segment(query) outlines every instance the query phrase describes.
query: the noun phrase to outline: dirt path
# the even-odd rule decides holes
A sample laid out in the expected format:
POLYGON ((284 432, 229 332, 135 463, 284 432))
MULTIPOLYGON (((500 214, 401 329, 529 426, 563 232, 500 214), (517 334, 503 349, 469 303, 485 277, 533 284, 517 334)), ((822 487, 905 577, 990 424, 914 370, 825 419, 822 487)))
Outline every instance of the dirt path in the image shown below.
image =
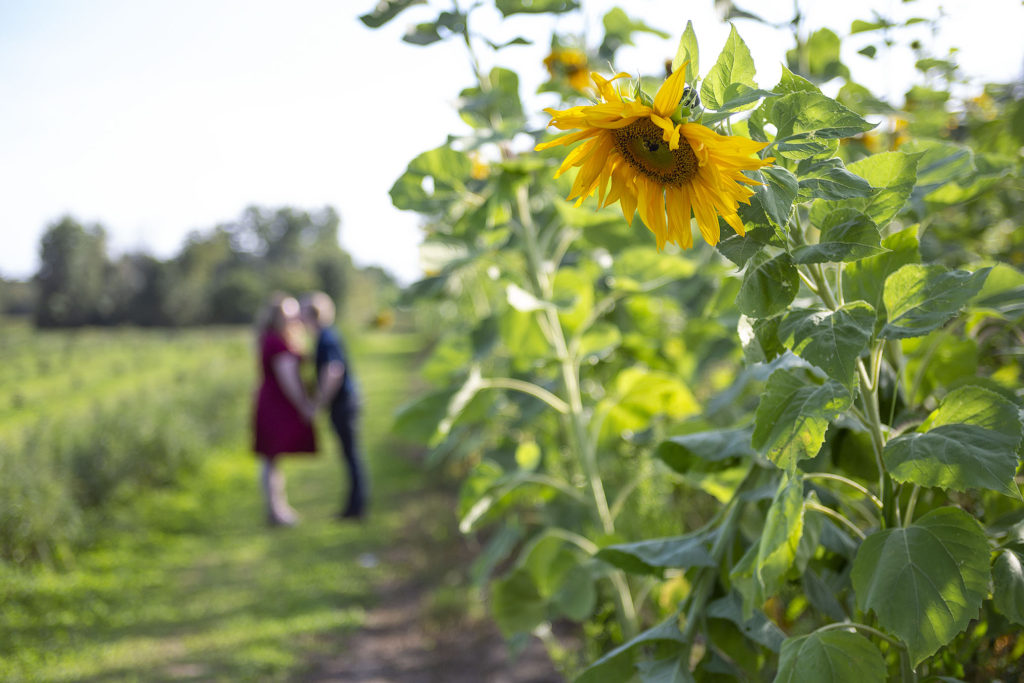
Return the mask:
POLYGON ((400 574, 407 578, 382 581, 376 588, 378 604, 368 612, 364 628, 338 645, 338 653, 314 662, 296 681, 337 681, 360 683, 560 683, 565 680, 556 673, 542 644, 533 638, 523 651, 511 656, 502 635, 485 615, 474 616, 466 604, 444 606, 438 596, 457 600, 469 594, 463 573, 473 558, 467 544, 454 527, 452 496, 441 491, 423 492, 410 514, 402 537, 393 542, 385 555, 375 560, 383 564, 402 567, 400 574))

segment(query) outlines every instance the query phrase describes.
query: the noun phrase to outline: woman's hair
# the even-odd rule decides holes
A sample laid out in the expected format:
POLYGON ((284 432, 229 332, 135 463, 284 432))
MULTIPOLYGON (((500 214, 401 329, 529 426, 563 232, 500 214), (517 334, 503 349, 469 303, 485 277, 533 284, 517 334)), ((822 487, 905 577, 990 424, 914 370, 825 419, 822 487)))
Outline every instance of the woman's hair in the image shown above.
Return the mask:
POLYGON ((315 291, 303 296, 301 302, 302 309, 313 317, 321 327, 327 327, 333 324, 335 317, 335 306, 330 296, 322 291, 315 291))
POLYGON ((298 302, 295 298, 282 292, 274 292, 258 317, 256 326, 259 335, 272 330, 284 333, 289 319, 297 316, 300 310, 298 302))

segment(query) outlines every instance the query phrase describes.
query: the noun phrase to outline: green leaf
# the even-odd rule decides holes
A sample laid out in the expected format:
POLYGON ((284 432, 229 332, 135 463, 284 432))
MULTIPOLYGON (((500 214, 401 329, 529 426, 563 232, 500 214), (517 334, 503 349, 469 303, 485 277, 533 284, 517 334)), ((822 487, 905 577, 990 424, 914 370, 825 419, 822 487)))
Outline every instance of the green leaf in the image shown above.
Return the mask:
POLYGON ((675 280, 692 277, 697 271, 698 267, 695 261, 680 254, 669 254, 648 246, 629 248, 617 253, 611 271, 614 280, 610 283, 617 291, 630 292, 650 291, 659 285, 668 283, 675 280))
POLYGON ((949 271, 939 265, 908 264, 891 274, 885 281, 883 298, 888 320, 880 334, 883 338, 894 339, 922 336, 942 326, 958 312, 982 287, 991 268, 983 268, 972 273, 962 270, 949 271))
POLYGON ((700 413, 701 408, 689 387, 673 374, 636 367, 627 367, 617 375, 608 396, 598 404, 597 410, 605 413, 606 417, 603 426, 605 433, 618 434, 627 430, 635 431, 645 429, 653 416, 662 415, 678 419, 700 413))
POLYGON ((809 92, 821 94, 820 89, 808 80, 794 73, 784 66, 782 66, 782 72, 779 83, 773 89, 774 93, 781 95, 798 92, 809 92))
POLYGON ((720 253, 741 268, 766 245, 770 243, 775 237, 775 230, 771 225, 765 213, 761 210, 759 198, 755 195, 751 202, 751 206, 741 205, 740 215, 747 229, 745 235, 731 233, 727 238, 724 230, 721 241, 715 247, 720 253), (756 203, 763 223, 755 226, 745 218, 743 209, 750 209, 756 203))
POLYGON ((505 17, 520 13, 553 13, 557 14, 569 12, 579 8, 579 2, 575 0, 496 0, 495 5, 505 17))
POLYGON ((437 213, 445 211, 452 201, 456 201, 465 196, 465 181, 469 178, 472 164, 468 156, 447 146, 443 146, 419 155, 410 163, 406 171, 395 183, 389 192, 393 203, 397 209, 416 211, 422 213, 437 213))
POLYGON ((753 79, 755 74, 755 66, 749 50, 735 28, 731 25, 728 39, 716 62, 703 82, 700 95, 705 107, 714 110, 719 110, 728 99, 727 92, 731 85, 737 83, 756 88, 757 86, 753 79))
POLYGON ((522 568, 517 568, 507 575, 492 582, 490 588, 490 608, 496 622, 504 635, 509 636, 516 633, 529 632, 546 619, 547 603, 540 595, 536 585, 529 572, 522 568))
POLYGON ((778 128, 774 144, 781 155, 796 159, 802 159, 809 156, 800 150, 799 143, 844 138, 872 129, 875 125, 868 122, 855 112, 823 94, 807 91, 797 91, 766 101, 767 120, 778 128), (786 144, 792 142, 797 146, 786 144))
POLYGON ((623 570, 631 573, 661 576, 663 570, 669 568, 714 567, 716 563, 709 553, 712 535, 698 532, 674 537, 654 539, 630 543, 611 545, 603 548, 594 556, 623 570))
POLYGON ((897 481, 964 491, 971 488, 989 489, 1024 501, 1014 479, 1018 464, 1017 447, 1021 438, 1021 424, 1016 406, 992 391, 976 386, 965 386, 950 392, 917 432, 901 435, 887 443, 883 452, 883 459, 892 477, 897 481))
POLYGON ((622 335, 618 326, 608 322, 601 322, 589 328, 580 339, 578 347, 578 353, 580 358, 587 361, 599 360, 607 357, 622 344, 622 335))
POLYGON ((850 172, 838 157, 819 161, 809 161, 801 162, 798 169, 799 183, 799 191, 798 198, 802 203, 813 199, 838 200, 869 196, 873 189, 868 181, 850 172))
POLYGON ((650 26, 643 21, 631 18, 621 8, 615 7, 604 15, 603 20, 605 35, 598 52, 599 58, 603 60, 611 60, 619 48, 625 45, 634 45, 632 35, 637 32, 653 34, 663 38, 668 38, 669 34, 650 26))
POLYGON ((935 189, 952 182, 968 180, 975 172, 974 156, 969 147, 943 141, 912 139, 900 147, 901 151, 913 154, 917 153, 921 155, 918 166, 915 192, 925 195, 935 189))
POLYGON ((447 415, 449 403, 456 392, 457 388, 445 388, 427 394, 401 406, 397 411, 392 431, 408 440, 425 444, 433 440, 437 431, 438 425, 447 415))
POLYGON ((488 75, 489 88, 485 90, 479 87, 466 88, 459 93, 459 114, 464 121, 475 128, 482 129, 494 128, 508 132, 518 132, 525 120, 519 95, 519 81, 517 72, 495 66, 488 75))
POLYGON ((788 252, 772 258, 759 251, 747 264, 740 290, 735 303, 743 314, 756 318, 765 318, 782 311, 793 301, 799 288, 799 275, 788 252))
POLYGON ((597 601, 597 592, 593 579, 586 568, 577 564, 568 570, 564 576, 556 591, 551 597, 550 603, 555 613, 566 617, 571 620, 579 622, 584 621, 592 615, 597 601))
POLYGON ((852 208, 839 208, 826 216, 820 227, 821 233, 817 244, 803 245, 793 250, 793 261, 799 264, 837 262, 851 262, 884 253, 885 249, 881 245, 878 228, 872 220, 862 213, 852 208))
POLYGON ((689 670, 687 660, 680 656, 660 660, 640 662, 637 666, 641 683, 693 683, 694 679, 689 670))
POLYGON ((672 71, 675 72, 683 63, 687 63, 687 67, 688 71, 686 79, 688 83, 693 83, 700 73, 699 66, 699 52, 698 45, 695 33, 693 29, 692 21, 688 20, 686 27, 681 37, 677 51, 672 63, 672 71))
POLYGON ((784 478, 777 491, 767 514, 760 538, 754 574, 761 587, 761 594, 766 598, 773 596, 781 589, 786 575, 793 566, 802 534, 804 522, 803 493, 803 477, 796 473, 784 478))
POLYGON ((774 372, 769 379, 757 409, 752 440, 753 447, 763 453, 781 469, 790 470, 795 467, 798 460, 815 457, 821 448, 829 422, 849 407, 853 399, 847 389, 831 379, 820 385, 806 383, 793 372, 783 369, 774 372))
POLYGON ((400 13, 411 6, 419 4, 426 4, 426 0, 380 0, 372 12, 362 15, 358 18, 369 28, 379 28, 394 18, 400 13))
POLYGON ((770 166, 760 170, 765 184, 757 189, 762 206, 774 225, 782 229, 786 229, 793 201, 797 195, 798 181, 792 173, 782 167, 770 166))
POLYGON ((656 456, 674 470, 682 474, 697 472, 715 471, 736 464, 737 460, 749 458, 755 454, 751 446, 751 430, 747 428, 738 428, 694 433, 672 437, 660 443, 656 451, 656 456))
POLYGON ((1008 549, 1003 549, 997 556, 992 568, 994 589, 993 594, 993 604, 996 610, 1010 620, 1019 625, 1024 626, 1024 563, 1020 554, 1008 549))
POLYGON ((930 512, 908 526, 875 532, 864 540, 855 558, 851 575, 859 609, 874 611, 883 627, 899 636, 906 644, 914 666, 949 642, 975 618, 988 591, 990 576, 988 543, 983 530, 973 517, 958 508, 944 507, 930 512))
POLYGON ((825 371, 829 376, 849 388, 856 380, 856 361, 866 349, 871 336, 875 319, 875 311, 867 304, 860 301, 844 305, 836 311, 827 311, 815 309, 795 309, 787 313, 780 325, 778 333, 784 344, 796 354, 825 371))
POLYGON ((837 77, 849 78, 849 70, 842 62, 840 56, 841 41, 833 31, 827 28, 821 28, 810 35, 802 47, 802 54, 800 48, 787 51, 787 58, 790 68, 805 67, 809 76, 821 82, 825 82, 837 77))
POLYGON ((898 214, 910 196, 915 185, 919 155, 909 155, 898 152, 888 152, 870 156, 849 165, 848 170, 866 180, 874 188, 874 192, 868 197, 843 200, 840 205, 817 202, 812 206, 811 221, 816 224, 820 224, 826 215, 840 206, 844 206, 856 209, 869 216, 881 229, 898 214))
POLYGON ((573 683, 605 683, 612 681, 628 680, 634 673, 631 654, 634 649, 641 645, 667 643, 683 644, 684 642, 678 623, 678 613, 672 615, 662 622, 625 643, 608 652, 588 667, 573 683))
POLYGON ((706 612, 708 618, 726 619, 736 625, 744 636, 766 647, 773 652, 778 652, 785 638, 784 632, 780 629, 759 609, 753 610, 750 617, 744 616, 741 598, 738 592, 734 591, 708 605, 706 612))
POLYGON ((787 638, 782 647, 775 683, 800 683, 813 680, 817 683, 884 683, 887 679, 887 669, 880 651, 866 637, 848 631, 830 630, 815 632, 805 636, 787 638))
POLYGON ((883 292, 885 282, 889 275, 905 264, 920 262, 916 227, 911 227, 886 237, 881 244, 888 252, 850 263, 843 271, 843 286, 847 300, 863 300, 872 305, 879 314, 884 314, 883 292))
POLYGON ((447 12, 442 12, 435 21, 417 24, 410 28, 403 37, 403 41, 411 44, 423 46, 442 40, 454 34, 465 32, 465 26, 466 17, 463 13, 447 12), (443 34, 438 29, 445 29, 443 34))

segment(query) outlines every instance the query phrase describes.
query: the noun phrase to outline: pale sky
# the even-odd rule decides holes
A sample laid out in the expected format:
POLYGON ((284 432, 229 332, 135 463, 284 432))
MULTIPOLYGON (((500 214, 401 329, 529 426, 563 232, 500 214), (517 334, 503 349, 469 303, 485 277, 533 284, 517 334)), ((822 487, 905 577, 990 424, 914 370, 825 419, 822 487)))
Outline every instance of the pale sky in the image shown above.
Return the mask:
MULTIPOLYGON (((234 219, 250 204, 316 209, 330 203, 342 216, 341 242, 360 264, 382 264, 406 283, 418 278, 419 217, 393 208, 387 191, 414 155, 442 144, 448 134, 466 133, 453 104, 460 89, 473 85, 463 46, 457 41, 420 48, 399 41, 407 26, 436 17, 437 8, 414 6, 382 30, 368 30, 357 20, 376 0, 149 0, 0 0, 0 277, 29 277, 38 267, 38 241, 46 226, 67 212, 84 223, 100 222, 108 229, 115 253, 143 248, 164 259, 177 252, 187 232, 234 219)), ((1019 0, 956 0, 941 3, 951 16, 940 36, 921 35, 939 56, 955 44, 964 73, 982 81, 1008 81, 1021 74, 1024 7, 1019 0)), ((553 22, 564 33, 586 29, 594 42, 600 39, 599 17, 616 4, 673 36, 667 40, 645 36, 637 47, 620 51, 619 69, 657 75, 665 58, 672 56, 687 19, 692 19, 700 42, 702 75, 710 68, 729 31, 714 16, 712 0, 584 0, 590 21, 572 15, 553 22)), ((540 84, 552 20, 531 15, 501 20, 493 9, 479 12, 479 28, 498 41, 522 35, 538 44, 495 53, 479 48, 486 67, 497 64, 519 69, 525 98, 540 84)), ((826 25, 845 36, 853 19, 871 19, 870 7, 894 17, 932 16, 938 0, 872 0, 859 3, 802 0, 811 27, 826 25)), ((844 56, 858 80, 897 100, 912 76, 912 61, 905 55, 875 64, 854 53, 868 38, 856 36, 844 42, 844 56)), ((774 86, 790 36, 743 20, 736 26, 753 51, 760 86, 774 86)), ((740 6, 781 22, 790 19, 792 0, 746 0, 740 6)), ((542 122, 541 108, 559 104, 550 94, 526 100, 542 122)))

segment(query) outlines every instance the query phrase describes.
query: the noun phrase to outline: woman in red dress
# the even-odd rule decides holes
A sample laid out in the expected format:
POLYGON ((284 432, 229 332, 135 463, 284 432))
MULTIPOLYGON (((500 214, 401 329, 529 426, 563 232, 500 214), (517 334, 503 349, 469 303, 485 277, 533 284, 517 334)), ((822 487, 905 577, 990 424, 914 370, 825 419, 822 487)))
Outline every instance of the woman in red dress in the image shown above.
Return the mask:
POLYGON ((268 521, 272 525, 294 525, 299 518, 287 500, 284 475, 277 465, 277 458, 283 454, 316 453, 316 445, 312 422, 316 407, 304 392, 299 369, 300 357, 289 337, 302 326, 299 317, 300 308, 296 299, 283 295, 275 295, 269 304, 259 326, 259 342, 262 370, 262 380, 256 399, 254 426, 254 450, 262 458, 261 485, 266 500, 268 521))

